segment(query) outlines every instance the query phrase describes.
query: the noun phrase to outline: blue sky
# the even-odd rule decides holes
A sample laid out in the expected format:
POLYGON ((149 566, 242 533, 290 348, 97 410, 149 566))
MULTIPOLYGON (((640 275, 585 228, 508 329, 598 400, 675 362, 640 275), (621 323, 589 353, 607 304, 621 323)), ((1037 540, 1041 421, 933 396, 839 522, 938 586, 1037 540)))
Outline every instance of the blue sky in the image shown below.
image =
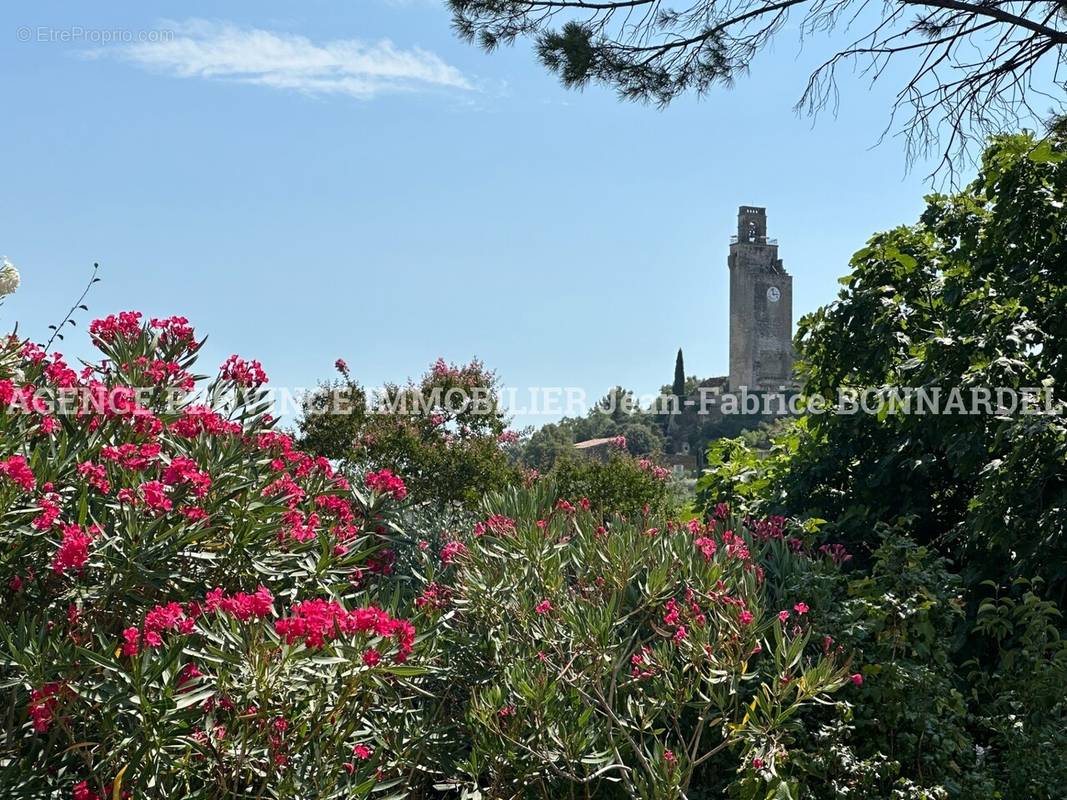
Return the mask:
MULTIPOLYGON (((184 314, 211 337, 202 367, 211 369, 232 352, 261 359, 275 384, 310 387, 343 356, 359 379, 371 385, 418 375, 438 356, 461 361, 477 355, 513 386, 580 386, 597 395, 616 382, 646 393, 671 380, 676 349, 683 346, 689 373, 724 374, 727 362, 727 246, 739 204, 764 205, 794 285, 795 317, 833 299, 850 255, 875 231, 914 221, 923 204, 925 164, 906 175, 902 144, 895 139, 874 147, 887 119, 892 87, 845 79, 840 114, 813 121, 791 111, 808 70, 825 51, 818 42, 803 51, 788 30, 734 89, 680 100, 665 110, 619 102, 606 88, 566 91, 534 61, 527 43, 489 55, 455 39, 443 4, 427 0, 165 3, 6 3, 0 13, 3 180, 0 195, 0 248, 22 271, 23 285, 0 312, 24 334, 41 338, 76 297, 93 261, 102 263, 104 279, 89 298, 94 316, 130 308, 152 315, 184 314), (172 31, 168 44, 98 44, 87 31, 172 31)), ((83 338, 66 346, 71 356, 87 352, 83 338)))

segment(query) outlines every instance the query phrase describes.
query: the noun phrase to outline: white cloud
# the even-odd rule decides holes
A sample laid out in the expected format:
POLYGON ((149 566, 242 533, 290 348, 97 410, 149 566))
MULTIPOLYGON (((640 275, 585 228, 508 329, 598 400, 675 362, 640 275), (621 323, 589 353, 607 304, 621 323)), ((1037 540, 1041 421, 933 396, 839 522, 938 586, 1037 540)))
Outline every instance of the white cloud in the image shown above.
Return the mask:
POLYGON ((165 23, 159 27, 171 32, 163 41, 140 42, 115 48, 98 49, 87 53, 90 57, 113 56, 152 70, 181 77, 229 80, 315 94, 340 94, 366 100, 383 93, 434 88, 472 90, 473 86, 461 72, 433 53, 419 48, 402 49, 385 39, 370 44, 353 38, 315 43, 307 37, 205 20, 190 20, 182 23, 165 23))

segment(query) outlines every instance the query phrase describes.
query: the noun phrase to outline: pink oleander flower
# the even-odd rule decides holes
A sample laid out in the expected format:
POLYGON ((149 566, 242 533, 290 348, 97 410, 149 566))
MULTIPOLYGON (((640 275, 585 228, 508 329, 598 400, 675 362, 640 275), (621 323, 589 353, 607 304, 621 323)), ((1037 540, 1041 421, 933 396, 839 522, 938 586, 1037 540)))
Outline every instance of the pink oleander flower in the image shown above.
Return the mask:
POLYGON ((313 599, 294 604, 290 610, 290 616, 275 620, 275 631, 290 645, 301 642, 310 649, 317 649, 341 635, 360 634, 392 638, 396 642, 398 650, 393 659, 399 663, 405 661, 412 650, 416 631, 408 621, 391 617, 387 612, 372 606, 347 611, 335 601, 313 599))
POLYGON ((59 699, 58 695, 61 688, 61 684, 55 682, 45 684, 39 689, 31 690, 28 711, 33 723, 34 732, 46 733, 50 728, 59 699))
POLYGON ((169 430, 179 436, 186 438, 194 438, 203 433, 214 435, 239 435, 243 432, 240 424, 223 419, 217 412, 205 406, 199 405, 194 405, 183 409, 182 418, 170 424, 169 430))
POLYGON ((247 361, 234 354, 229 357, 220 368, 220 376, 224 379, 230 380, 239 386, 246 387, 258 387, 268 382, 267 376, 259 362, 254 360, 247 361))
POLYGON ((63 537, 51 565, 54 572, 61 575, 68 570, 79 570, 83 569, 88 559, 88 550, 95 534, 100 530, 94 526, 86 530, 75 524, 61 526, 63 537))
POLYGON ((696 548, 700 550, 706 560, 711 560, 717 549, 717 543, 713 539, 706 537, 698 537, 694 543, 696 548))
POLYGON ((549 613, 553 608, 552 604, 549 599, 545 599, 536 605, 534 610, 537 614, 542 615, 549 613))
POLYGON ((640 651, 631 655, 631 676, 636 679, 646 679, 652 677, 655 672, 654 667, 651 663, 652 652, 650 647, 646 645, 642 647, 640 651))
POLYGON ((680 610, 677 601, 671 597, 665 605, 666 613, 663 619, 664 625, 673 626, 677 625, 680 619, 680 610))
POLYGON ((280 532, 279 537, 283 541, 288 538, 298 542, 306 542, 316 538, 320 523, 319 514, 311 513, 306 515, 296 510, 292 510, 283 515, 283 521, 286 527, 280 532))
POLYGON ((193 459, 183 456, 175 456, 162 473, 161 480, 164 485, 172 487, 188 487, 195 497, 201 498, 206 495, 212 484, 212 480, 208 473, 199 469, 198 465, 193 459))
POLYGON ((78 374, 65 362, 61 353, 55 352, 51 354, 52 362, 45 367, 44 372, 45 377, 51 384, 57 388, 65 389, 74 387, 78 381, 78 374))
POLYGON ((742 610, 739 615, 739 620, 742 625, 748 625, 752 623, 754 616, 750 611, 746 610, 742 610))
POLYGON ((122 647, 122 655, 130 657, 135 656, 139 653, 140 633, 138 627, 128 627, 123 632, 124 643, 122 647))
POLYGON ((857 686, 863 685, 864 679, 861 673, 856 673, 852 675, 851 674, 850 679, 853 684, 857 686))
POLYGON ((486 521, 485 525, 489 530, 498 535, 510 534, 515 532, 516 524, 514 520, 508 517, 501 515, 493 515, 486 521))
POLYGON ((137 337, 141 332, 141 312, 127 311, 100 319, 93 320, 89 327, 89 333, 94 339, 104 342, 110 342, 119 337, 130 339, 137 337))
POLYGON ((810 609, 804 602, 799 602, 794 605, 794 610, 798 615, 802 615, 807 614, 810 609))
POLYGON ((182 316, 172 316, 168 318, 151 318, 150 327, 160 332, 161 340, 166 343, 179 343, 192 344, 195 340, 194 330, 189 324, 189 320, 182 316))
POLYGON ((161 634, 170 631, 175 631, 183 635, 191 634, 195 626, 195 618, 199 612, 198 606, 188 608, 177 602, 171 602, 166 604, 156 606, 146 614, 143 626, 143 640, 148 647, 155 648, 162 646, 163 641, 161 634))
POLYGON ((438 610, 446 608, 451 603, 452 592, 448 587, 440 585, 436 583, 429 583, 420 596, 415 601, 416 608, 428 608, 438 610))
POLYGON ((159 481, 149 481, 141 484, 140 491, 145 504, 149 508, 160 513, 169 512, 173 507, 173 503, 166 493, 166 488, 164 484, 159 481))
POLYGON ((77 470, 79 474, 85 478, 88 484, 99 491, 103 494, 110 494, 111 485, 107 477, 106 466, 94 464, 88 460, 78 465, 77 470))
POLYGON ((442 563, 447 565, 453 563, 467 553, 467 548, 463 543, 457 540, 453 540, 444 545, 440 555, 442 563))
POLYGON ((379 494, 388 494, 398 501, 403 500, 407 495, 407 489, 402 479, 387 469, 383 469, 376 472, 368 472, 364 479, 368 488, 379 494))
POLYGON ((205 595, 204 610, 208 612, 220 611, 243 622, 253 619, 261 619, 269 617, 273 614, 274 597, 268 588, 261 584, 254 593, 238 592, 228 597, 220 587, 210 591, 205 595))
POLYGON ((52 528, 60 514, 61 508, 59 504, 60 498, 58 494, 52 493, 48 493, 39 500, 38 507, 41 513, 32 520, 31 524, 37 531, 46 531, 52 528))
POLYGON ((204 674, 194 662, 188 662, 182 669, 177 678, 177 686, 180 688, 190 681, 202 676, 204 674))
POLYGON ((21 455, 14 455, 0 461, 0 475, 5 476, 24 491, 29 492, 33 491, 36 486, 36 479, 25 457, 21 455))

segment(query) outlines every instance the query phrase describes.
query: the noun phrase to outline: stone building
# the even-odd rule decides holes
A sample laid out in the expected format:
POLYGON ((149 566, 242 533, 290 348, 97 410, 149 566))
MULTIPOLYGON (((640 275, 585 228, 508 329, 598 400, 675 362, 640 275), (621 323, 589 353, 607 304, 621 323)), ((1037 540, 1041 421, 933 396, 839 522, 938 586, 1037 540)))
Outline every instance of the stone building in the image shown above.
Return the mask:
POLYGON ((738 234, 731 237, 728 260, 730 276, 729 390, 775 391, 793 387, 792 304, 792 278, 785 270, 779 257, 777 240, 768 238, 766 211, 764 207, 740 206, 738 216, 738 234))
POLYGON ((603 438, 596 438, 574 443, 574 449, 581 454, 588 457, 603 462, 609 461, 611 450, 615 446, 616 439, 613 437, 605 437, 603 438))
POLYGON ((701 380, 696 391, 680 401, 680 413, 669 418, 665 432, 668 440, 669 456, 693 456, 701 460, 709 442, 720 437, 733 437, 773 420, 783 412, 758 411, 725 413, 723 401, 727 395, 737 398, 746 395, 788 395, 798 390, 793 374, 792 280, 779 257, 777 240, 767 237, 767 217, 765 207, 740 206, 737 234, 731 237, 727 262, 730 276, 729 351, 729 375, 701 380))
MULTIPOLYGON (((667 442, 663 461, 682 474, 693 474, 701 466, 709 443, 717 439, 737 437, 787 413, 782 400, 799 390, 793 374, 792 280, 779 257, 777 240, 767 237, 767 219, 765 207, 740 206, 737 233, 730 237, 728 263, 730 284, 729 305, 729 375, 703 379, 683 397, 671 398, 661 419, 661 430, 667 442)), ((575 443, 576 452, 605 461, 613 439, 601 438, 575 443)))

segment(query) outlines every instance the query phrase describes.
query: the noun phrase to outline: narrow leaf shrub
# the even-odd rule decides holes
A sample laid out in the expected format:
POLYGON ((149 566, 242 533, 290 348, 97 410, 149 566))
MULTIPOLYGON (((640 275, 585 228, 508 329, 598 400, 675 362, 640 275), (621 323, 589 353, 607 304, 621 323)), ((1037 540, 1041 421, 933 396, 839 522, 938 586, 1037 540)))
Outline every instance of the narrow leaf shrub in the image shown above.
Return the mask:
POLYGON ((598 514, 586 498, 553 500, 555 487, 542 485, 490 497, 487 517, 434 552, 424 553, 425 589, 418 601, 421 626, 438 625, 437 664, 452 677, 442 708, 463 720, 454 726, 469 738, 452 748, 464 755, 440 767, 456 787, 488 797, 561 797, 576 792, 598 797, 676 798, 718 787, 718 797, 731 784, 749 798, 795 787, 790 751, 799 713, 810 704, 829 703, 832 692, 863 681, 832 641, 812 638, 811 611, 801 596, 776 606, 767 585, 768 564, 829 559, 809 552, 785 520, 744 521, 723 507, 711 521, 680 524, 659 515, 598 514))
POLYGON ((328 461, 301 453, 266 414, 265 374, 259 363, 232 356, 209 381, 193 372, 202 343, 184 318, 143 321, 140 314, 127 312, 93 322, 89 331, 103 358, 79 370, 33 343, 7 338, 0 346, 0 587, 4 597, 0 617, 0 780, 5 796, 95 798, 144 797, 359 797, 396 779, 395 753, 383 752, 377 742, 378 709, 395 706, 402 684, 419 670, 409 659, 416 635, 411 624, 374 604, 375 589, 391 563, 385 544, 405 486, 390 473, 368 474, 364 491, 335 474, 328 461))

